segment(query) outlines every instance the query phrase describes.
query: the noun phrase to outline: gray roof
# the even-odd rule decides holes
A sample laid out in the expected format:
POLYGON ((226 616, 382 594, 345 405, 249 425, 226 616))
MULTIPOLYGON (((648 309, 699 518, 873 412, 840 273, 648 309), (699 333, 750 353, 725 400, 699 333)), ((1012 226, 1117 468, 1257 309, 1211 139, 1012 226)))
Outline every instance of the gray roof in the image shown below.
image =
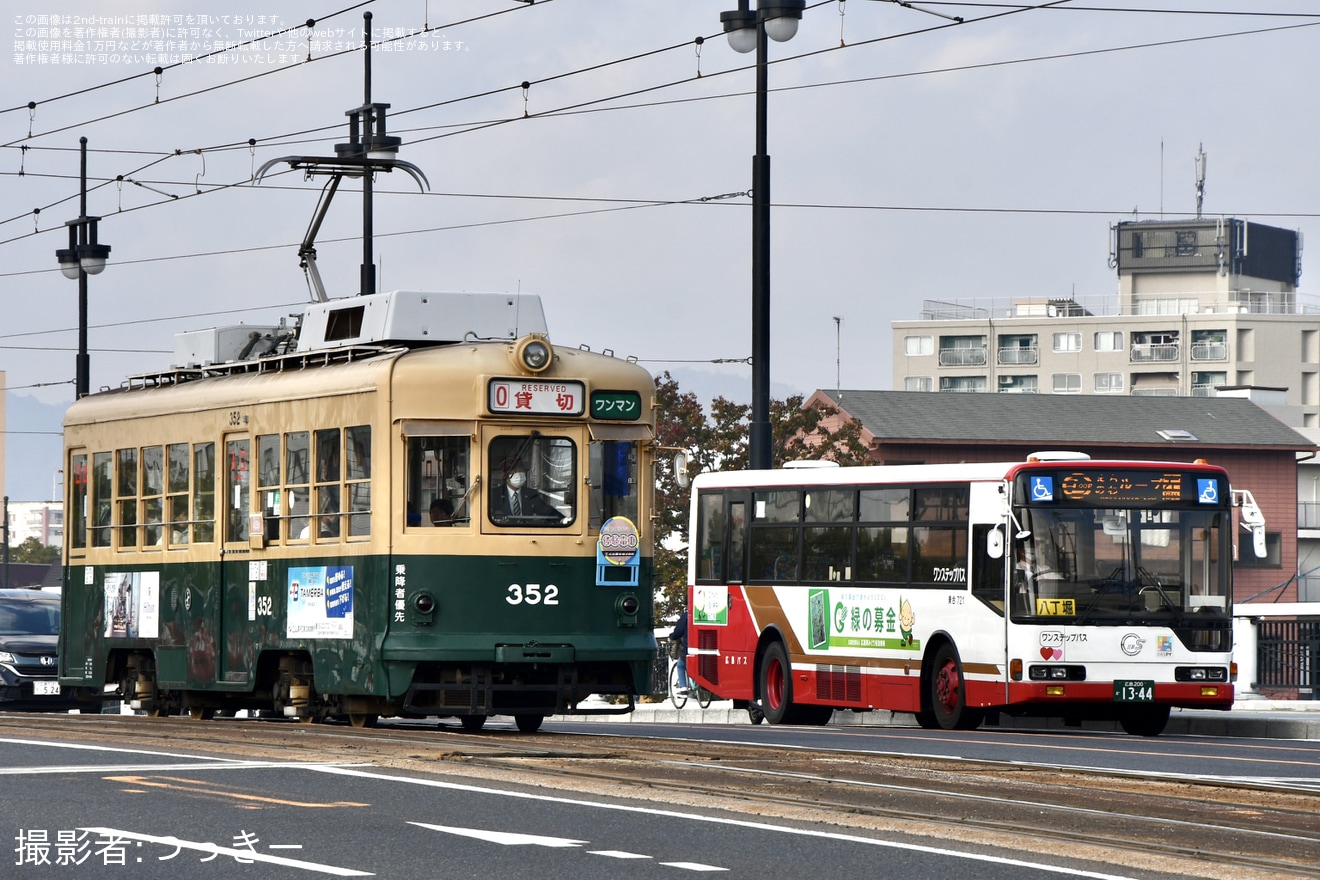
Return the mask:
POLYGON ((848 390, 821 391, 880 441, 965 442, 986 441, 1039 445, 1043 448, 1067 448, 1069 444, 1190 445, 1310 450, 1316 445, 1254 403, 1242 398, 1008 394, 848 390), (1197 439, 1169 440, 1159 431, 1187 431, 1197 439))

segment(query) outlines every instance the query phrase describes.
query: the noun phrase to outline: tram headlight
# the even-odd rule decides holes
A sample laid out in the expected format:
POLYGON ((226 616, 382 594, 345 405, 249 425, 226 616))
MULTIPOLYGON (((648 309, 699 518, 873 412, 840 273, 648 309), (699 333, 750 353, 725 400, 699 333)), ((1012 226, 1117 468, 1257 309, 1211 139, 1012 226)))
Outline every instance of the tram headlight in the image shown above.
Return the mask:
POLYGON ((516 344, 513 355, 516 366, 531 373, 540 373, 549 368, 553 359, 553 350, 549 343, 544 337, 533 334, 522 339, 516 344))
POLYGON ((420 592, 413 597, 412 604, 413 611, 412 622, 418 625, 431 625, 434 621, 436 605, 434 598, 429 592, 420 592))
POLYGON ((632 627, 637 625, 640 602, 634 593, 622 593, 615 599, 615 608, 618 625, 632 627))

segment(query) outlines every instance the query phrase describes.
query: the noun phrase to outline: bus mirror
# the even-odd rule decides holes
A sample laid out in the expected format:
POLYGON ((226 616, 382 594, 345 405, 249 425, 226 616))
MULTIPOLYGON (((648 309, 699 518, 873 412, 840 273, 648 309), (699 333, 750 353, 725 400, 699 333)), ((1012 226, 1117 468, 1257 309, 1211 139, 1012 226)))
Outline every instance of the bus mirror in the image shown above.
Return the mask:
POLYGON ((986 553, 992 559, 999 559, 1003 557, 1004 553, 1004 535, 1002 530, 998 528, 994 528, 989 531, 987 535, 987 540, 986 553))
POLYGON ((688 471, 689 459, 686 451, 679 451, 674 456, 672 462, 674 473, 675 481, 680 488, 686 489, 690 483, 690 477, 688 471))
POLYGON ((1263 525, 1257 525, 1252 527, 1254 553, 1257 558, 1265 558, 1267 554, 1267 550, 1265 534, 1265 529, 1263 525))

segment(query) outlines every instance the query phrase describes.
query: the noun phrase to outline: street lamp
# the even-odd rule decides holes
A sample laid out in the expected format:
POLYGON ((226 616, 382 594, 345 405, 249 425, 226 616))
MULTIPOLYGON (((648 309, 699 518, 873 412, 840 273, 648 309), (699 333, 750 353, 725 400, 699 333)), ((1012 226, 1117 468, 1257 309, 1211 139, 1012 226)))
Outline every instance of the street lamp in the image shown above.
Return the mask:
POLYGON ((731 48, 741 53, 756 51, 756 152, 753 158, 752 185, 752 413, 750 428, 749 469, 768 469, 772 468, 772 434, 769 418, 770 280, 770 159, 767 150, 767 38, 782 42, 795 36, 806 0, 757 0, 757 10, 749 10, 749 0, 739 0, 738 10, 721 13, 721 20, 731 48))
POLYGON ((104 270, 111 247, 97 242, 97 225, 101 217, 87 216, 87 138, 80 139, 81 155, 80 180, 80 217, 66 222, 69 232, 69 247, 56 250, 56 256, 65 277, 79 281, 79 313, 75 400, 89 394, 88 318, 87 276, 98 274, 104 270))

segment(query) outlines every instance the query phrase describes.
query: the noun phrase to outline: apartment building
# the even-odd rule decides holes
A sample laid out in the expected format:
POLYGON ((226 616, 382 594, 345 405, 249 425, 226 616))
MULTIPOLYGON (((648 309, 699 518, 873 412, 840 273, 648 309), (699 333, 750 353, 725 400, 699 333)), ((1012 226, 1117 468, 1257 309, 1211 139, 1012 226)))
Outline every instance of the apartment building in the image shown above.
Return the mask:
POLYGON ((1300 273, 1301 238, 1297 232, 1231 218, 1121 222, 1111 229, 1110 262, 1119 276, 1116 297, 1020 297, 1005 301, 925 301, 919 319, 893 322, 893 386, 899 390, 1145 396, 1211 396, 1246 387, 1281 389, 1289 406, 1299 407, 1300 426, 1320 427, 1320 309, 1303 306, 1296 289, 1300 273))

